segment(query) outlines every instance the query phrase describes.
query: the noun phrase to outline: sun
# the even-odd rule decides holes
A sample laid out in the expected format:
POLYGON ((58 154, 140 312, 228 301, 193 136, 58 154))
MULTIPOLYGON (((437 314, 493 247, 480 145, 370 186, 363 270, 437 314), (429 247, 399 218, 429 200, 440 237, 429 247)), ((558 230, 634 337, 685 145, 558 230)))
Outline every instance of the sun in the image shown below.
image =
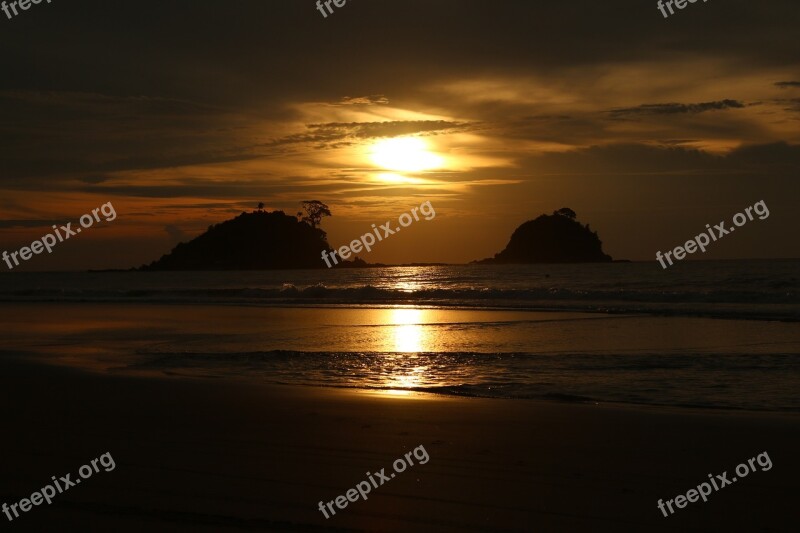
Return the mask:
POLYGON ((371 159, 375 164, 388 170, 412 172, 428 170, 441 167, 444 160, 430 151, 426 142, 420 138, 412 137, 399 137, 376 142, 371 149, 371 159))

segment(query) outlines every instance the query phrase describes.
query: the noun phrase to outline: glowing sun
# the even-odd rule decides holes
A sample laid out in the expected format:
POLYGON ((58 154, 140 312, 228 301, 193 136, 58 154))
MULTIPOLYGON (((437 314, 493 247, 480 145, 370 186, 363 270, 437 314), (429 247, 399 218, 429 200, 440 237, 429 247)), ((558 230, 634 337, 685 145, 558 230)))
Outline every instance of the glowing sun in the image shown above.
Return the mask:
POLYGON ((428 170, 440 167, 443 162, 442 158, 429 151, 428 145, 424 140, 413 137, 399 137, 378 141, 371 147, 371 159, 375 164, 388 170, 412 172, 428 170))

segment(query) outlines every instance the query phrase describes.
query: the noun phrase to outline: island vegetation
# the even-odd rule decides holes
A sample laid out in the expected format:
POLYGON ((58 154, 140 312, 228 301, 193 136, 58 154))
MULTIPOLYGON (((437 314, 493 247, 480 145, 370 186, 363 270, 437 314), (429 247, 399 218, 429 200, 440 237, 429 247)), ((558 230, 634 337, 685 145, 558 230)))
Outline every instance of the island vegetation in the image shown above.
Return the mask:
POLYGON ((506 248, 493 257, 475 262, 481 264, 572 263, 601 262, 609 262, 613 259, 602 251, 602 243, 596 231, 592 231, 589 224, 583 225, 577 221, 577 214, 572 209, 564 207, 548 215, 543 214, 535 219, 525 222, 514 231, 506 248))

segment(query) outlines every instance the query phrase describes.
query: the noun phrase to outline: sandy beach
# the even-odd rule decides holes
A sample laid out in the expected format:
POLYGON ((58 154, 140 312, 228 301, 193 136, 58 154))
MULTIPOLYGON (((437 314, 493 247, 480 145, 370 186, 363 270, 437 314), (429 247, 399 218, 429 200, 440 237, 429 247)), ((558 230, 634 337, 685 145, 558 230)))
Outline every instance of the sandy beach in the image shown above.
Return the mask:
POLYGON ((235 380, 163 379, 92 374, 72 369, 22 363, 4 352, 1 373, 4 414, 2 497, 7 503, 41 488, 51 477, 69 472, 102 453, 112 453, 117 466, 111 473, 103 471, 56 498, 52 505, 36 507, 12 523, 13 530, 63 529, 89 531, 225 531, 248 530, 291 531, 681 531, 790 531, 797 518, 795 494, 800 426, 796 415, 547 403, 521 400, 467 399, 415 394, 399 395, 304 387, 263 386, 235 380), (737 464, 766 450, 775 466, 712 494, 707 503, 696 502, 665 519, 655 505, 659 498, 670 499, 704 481, 708 473, 731 472, 737 464), (431 456, 428 464, 414 466, 326 521, 317 507, 319 500, 331 500, 364 479, 366 471, 375 472, 422 444, 431 456))

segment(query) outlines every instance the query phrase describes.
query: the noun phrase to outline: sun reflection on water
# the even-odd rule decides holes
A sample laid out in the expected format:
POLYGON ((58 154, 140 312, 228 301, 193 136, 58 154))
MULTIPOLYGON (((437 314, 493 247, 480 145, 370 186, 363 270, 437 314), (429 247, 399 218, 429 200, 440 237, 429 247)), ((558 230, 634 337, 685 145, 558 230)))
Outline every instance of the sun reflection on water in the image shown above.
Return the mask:
POLYGON ((425 351, 425 333, 422 324, 425 311, 411 308, 393 309, 389 318, 389 325, 393 326, 392 329, 394 337, 394 347, 396 352, 418 352, 425 351))
POLYGON ((383 361, 382 375, 383 385, 397 393, 407 393, 408 389, 420 388, 424 383, 426 375, 429 370, 427 366, 417 364, 419 359, 416 353, 430 351, 430 344, 429 334, 425 327, 426 310, 411 308, 399 308, 390 310, 387 322, 393 336, 394 353, 385 357, 383 361))

